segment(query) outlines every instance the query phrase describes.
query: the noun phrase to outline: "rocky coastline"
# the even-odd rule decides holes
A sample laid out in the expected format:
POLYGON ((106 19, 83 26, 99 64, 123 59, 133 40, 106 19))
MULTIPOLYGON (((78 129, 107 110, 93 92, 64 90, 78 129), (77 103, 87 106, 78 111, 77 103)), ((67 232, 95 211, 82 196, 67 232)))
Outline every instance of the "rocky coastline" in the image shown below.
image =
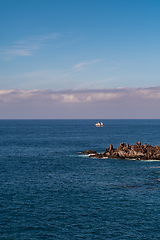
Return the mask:
POLYGON ((106 149, 104 153, 97 153, 96 151, 88 150, 84 152, 81 153, 86 154, 87 154, 92 158, 106 158, 123 159, 127 159, 146 160, 160 160, 160 146, 156 145, 154 147, 148 144, 143 145, 142 146, 140 141, 133 145, 126 144, 123 142, 121 143, 118 148, 114 149, 112 144, 110 144, 109 148, 106 149))

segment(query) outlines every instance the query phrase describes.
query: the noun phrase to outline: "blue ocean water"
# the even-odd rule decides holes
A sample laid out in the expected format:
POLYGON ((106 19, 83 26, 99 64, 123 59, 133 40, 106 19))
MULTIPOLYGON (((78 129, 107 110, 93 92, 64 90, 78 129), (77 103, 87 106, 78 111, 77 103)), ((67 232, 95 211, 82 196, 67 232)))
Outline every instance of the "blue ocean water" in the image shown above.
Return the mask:
POLYGON ((94 239, 116 239, 120 240, 125 239, 143 239, 147 240, 160 238, 160 161, 143 161, 108 159, 92 159, 79 153, 88 149, 97 150, 97 152, 104 152, 111 142, 116 148, 122 142, 133 144, 139 141, 153 145, 160 145, 160 120, 103 120, 104 128, 99 128, 95 127, 96 120, 0 120, 0 239, 33 240, 41 239, 74 240, 85 239, 89 240, 94 239))

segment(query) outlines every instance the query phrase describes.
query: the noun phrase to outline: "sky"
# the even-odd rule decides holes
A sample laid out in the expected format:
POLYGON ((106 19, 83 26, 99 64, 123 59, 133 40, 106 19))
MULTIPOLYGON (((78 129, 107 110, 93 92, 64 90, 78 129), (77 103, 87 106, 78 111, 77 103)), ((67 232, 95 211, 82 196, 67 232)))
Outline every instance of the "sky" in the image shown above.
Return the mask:
POLYGON ((160 118, 160 112, 158 108, 160 104, 160 21, 160 0, 57 0, 0 0, 0 104, 0 119, 68 119, 84 118, 107 119, 116 118, 120 119, 127 118, 160 118))

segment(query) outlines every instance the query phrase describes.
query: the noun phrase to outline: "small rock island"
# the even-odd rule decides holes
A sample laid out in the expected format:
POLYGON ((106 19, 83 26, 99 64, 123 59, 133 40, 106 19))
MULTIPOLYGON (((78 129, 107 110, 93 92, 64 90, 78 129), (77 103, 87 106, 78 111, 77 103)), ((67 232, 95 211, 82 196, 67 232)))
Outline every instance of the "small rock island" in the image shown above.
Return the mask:
POLYGON ((123 142, 121 143, 118 148, 114 149, 112 144, 110 144, 109 148, 104 151, 106 152, 102 153, 97 153, 96 151, 88 150, 84 152, 81 153, 86 154, 87 154, 92 158, 106 158, 123 159, 127 159, 146 160, 160 160, 160 146, 156 145, 154 147, 148 144, 142 145, 141 146, 141 142, 140 141, 133 145, 126 144, 123 142))

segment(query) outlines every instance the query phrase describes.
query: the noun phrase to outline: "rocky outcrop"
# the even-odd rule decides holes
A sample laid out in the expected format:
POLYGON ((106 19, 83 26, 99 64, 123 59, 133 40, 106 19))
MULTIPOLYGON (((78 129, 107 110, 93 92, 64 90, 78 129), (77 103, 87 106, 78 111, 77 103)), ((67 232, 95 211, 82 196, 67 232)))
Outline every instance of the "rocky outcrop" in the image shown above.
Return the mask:
POLYGON ((133 145, 126 144, 123 142, 121 143, 118 148, 114 149, 112 144, 110 144, 109 148, 104 151, 106 152, 102 153, 97 153, 96 151, 88 150, 84 152, 81 153, 85 154, 89 154, 89 157, 96 158, 110 158, 127 159, 146 160, 160 160, 160 146, 157 146, 157 145, 154 147, 148 144, 143 145, 142 146, 140 141, 133 145))

